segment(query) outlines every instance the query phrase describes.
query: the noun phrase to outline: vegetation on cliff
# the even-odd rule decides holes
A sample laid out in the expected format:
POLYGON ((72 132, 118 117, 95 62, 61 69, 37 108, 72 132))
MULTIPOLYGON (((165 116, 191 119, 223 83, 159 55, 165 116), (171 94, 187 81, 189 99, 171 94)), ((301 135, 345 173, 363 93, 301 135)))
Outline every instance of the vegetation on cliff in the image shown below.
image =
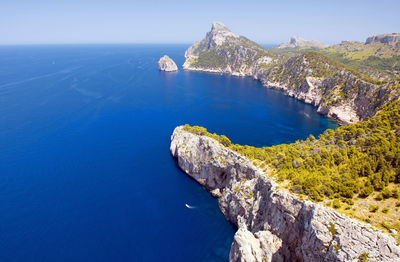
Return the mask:
POLYGON ((185 125, 184 129, 195 134, 208 136, 215 139, 225 146, 252 160, 258 167, 272 169, 272 173, 277 181, 288 187, 292 192, 297 193, 317 202, 321 201, 347 214, 388 229, 395 228, 400 229, 399 217, 400 175, 400 101, 387 104, 381 108, 377 115, 368 120, 340 127, 335 130, 327 130, 317 138, 311 135, 306 140, 293 143, 260 148, 244 145, 232 144, 227 137, 208 133, 206 129, 201 127, 185 125), (379 211, 382 200, 387 205, 379 211))
POLYGON ((326 48, 318 49, 300 47, 268 50, 245 38, 231 33, 225 26, 223 31, 214 30, 214 26, 205 38, 192 46, 185 55, 188 70, 192 66, 201 70, 211 69, 238 75, 248 75, 260 80, 266 86, 280 89, 292 96, 317 106, 321 113, 348 122, 363 121, 333 130, 328 130, 316 138, 311 136, 306 140, 293 143, 260 148, 232 144, 227 137, 208 133, 205 128, 185 126, 185 130, 196 134, 212 137, 225 146, 247 157, 260 167, 268 170, 282 186, 311 200, 323 203, 351 216, 358 218, 387 229, 394 228, 400 233, 399 191, 400 193, 400 102, 391 102, 399 99, 400 93, 400 44, 346 42, 326 48))
POLYGON ((216 140, 226 147, 228 147, 231 145, 231 141, 224 135, 218 135, 215 133, 212 134, 208 132, 206 128, 198 126, 191 126, 187 124, 183 126, 183 128, 184 130, 197 135, 203 136, 207 136, 212 138, 215 140, 216 140))
POLYGON ((283 144, 271 147, 257 148, 249 146, 232 145, 230 148, 251 159, 261 161, 262 165, 267 164, 275 169, 278 180, 282 181, 286 180, 290 181, 293 190, 304 194, 316 201, 320 201, 326 198, 338 198, 348 203, 352 203, 351 199, 357 195, 364 198, 374 193, 374 191, 385 193, 386 198, 393 196, 398 196, 397 190, 398 186, 391 191, 387 188, 390 183, 400 183, 400 102, 394 102, 383 107, 381 111, 371 119, 354 124, 340 127, 335 130, 327 130, 317 139, 311 135, 306 141, 298 141, 292 144, 283 144))
POLYGON ((385 80, 386 81, 392 80, 400 77, 400 50, 399 46, 380 43, 366 44, 359 42, 343 41, 342 43, 321 49, 295 47, 297 48, 287 48, 283 49, 275 48, 271 49, 272 52, 290 57, 298 55, 308 51, 313 50, 325 55, 335 61, 337 61, 350 67, 357 71, 369 76, 379 81, 385 80))
POLYGON ((218 69, 223 69, 230 65, 233 68, 239 67, 244 64, 245 64, 249 67, 260 58, 264 56, 272 56, 276 57, 276 55, 267 51, 263 47, 252 41, 244 37, 241 36, 233 42, 227 41, 220 46, 210 48, 206 48, 205 40, 198 42, 193 46, 192 53, 199 55, 191 59, 190 62, 191 66, 199 68, 218 69), (247 54, 243 56, 242 54, 247 54))
POLYGON ((186 51, 184 69, 227 73, 240 76, 250 76, 261 81, 264 86, 279 89, 289 95, 318 107, 319 112, 330 117, 351 123, 366 119, 374 115, 378 108, 390 101, 400 97, 399 83, 400 79, 400 43, 395 39, 390 43, 383 42, 382 37, 374 38, 376 41, 366 43, 354 42, 344 42, 324 48, 316 48, 294 44, 295 48, 278 48, 266 49, 254 42, 242 36, 233 33, 223 24, 216 22, 204 38, 193 45, 186 51))
POLYGON ((336 60, 318 51, 308 50, 290 58, 284 63, 281 64, 271 77, 274 81, 283 82, 288 81, 290 86, 297 87, 295 86, 300 86, 307 76, 317 77, 323 79, 331 78, 340 71, 345 71, 349 72, 361 80, 378 85, 383 84, 383 81, 378 81, 358 71, 353 67, 336 60), (296 73, 301 71, 301 74, 296 73))
POLYGON ((210 50, 203 52, 198 58, 193 61, 192 65, 196 67, 212 68, 213 67, 221 67, 225 65, 226 63, 226 59, 225 57, 214 50, 210 50))

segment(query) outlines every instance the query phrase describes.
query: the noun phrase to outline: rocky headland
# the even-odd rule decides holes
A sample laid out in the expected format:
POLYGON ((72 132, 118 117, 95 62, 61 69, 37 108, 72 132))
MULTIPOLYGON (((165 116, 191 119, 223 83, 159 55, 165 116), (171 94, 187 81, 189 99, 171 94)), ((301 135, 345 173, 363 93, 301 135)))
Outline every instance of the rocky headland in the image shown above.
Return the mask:
POLYGON ((176 64, 169 56, 165 55, 159 59, 158 64, 159 70, 162 71, 171 72, 179 70, 176 64))
POLYGON ((300 199, 274 182, 268 172, 256 166, 246 158, 226 147, 218 141, 208 136, 199 135, 186 131, 182 126, 176 128, 172 134, 170 149, 180 168, 218 198, 220 207, 226 218, 238 228, 234 238, 229 257, 230 261, 368 261, 400 261, 400 248, 392 237, 374 228, 370 225, 347 217, 319 204, 300 199))
POLYGON ((231 32, 226 26, 219 22, 214 22, 211 29, 202 40, 195 43, 186 51, 185 56, 186 60, 182 69, 189 70, 229 74, 237 76, 246 76, 260 80, 264 87, 278 89, 288 95, 318 107, 318 112, 332 118, 345 122, 352 123, 369 118, 375 114, 378 108, 387 102, 399 99, 400 95, 399 88, 392 88, 399 84, 394 80, 381 82, 355 70, 318 52, 310 51, 300 53, 294 56, 286 56, 266 49, 254 42, 244 37, 231 32))

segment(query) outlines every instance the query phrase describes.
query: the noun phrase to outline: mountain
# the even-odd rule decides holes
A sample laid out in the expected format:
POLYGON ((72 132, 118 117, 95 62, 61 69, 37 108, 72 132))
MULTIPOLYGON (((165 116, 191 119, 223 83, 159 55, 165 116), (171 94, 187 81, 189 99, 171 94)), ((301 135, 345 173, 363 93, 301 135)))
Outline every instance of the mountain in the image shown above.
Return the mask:
POLYGON ((205 38, 191 46, 185 53, 186 60, 182 68, 188 70, 223 73, 239 76, 248 76, 260 80, 264 87, 278 89, 288 95, 318 107, 318 112, 332 118, 345 122, 352 123, 372 117, 380 106, 390 101, 398 100, 400 96, 400 83, 395 79, 389 78, 382 81, 374 79, 363 72, 359 72, 354 68, 328 56, 321 52, 311 51, 299 52, 291 56, 265 49, 256 43, 244 37, 231 32, 226 26, 219 22, 214 22, 210 31, 206 34, 205 38))
POLYGON ((246 38, 233 33, 221 23, 215 23, 204 39, 196 43, 186 51, 184 69, 247 76, 257 79, 266 87, 280 90, 287 95, 317 106, 320 113, 351 124, 332 130, 327 130, 317 138, 311 135, 305 141, 260 148, 244 145, 232 144, 228 137, 210 133, 203 127, 185 125, 176 128, 171 138, 170 151, 181 169, 207 189, 218 199, 222 213, 238 228, 230 252, 230 261, 400 261, 400 225, 399 221, 400 193, 400 84, 397 78, 398 51, 396 34, 371 37, 365 43, 345 41, 340 44, 316 50, 298 47, 277 48, 267 50, 246 38))
POLYGON ((257 64, 271 62, 273 59, 271 54, 261 46, 254 42, 242 36, 240 36, 230 31, 225 25, 220 22, 214 22, 212 25, 211 31, 206 34, 205 38, 192 45, 185 53, 186 60, 182 68, 186 70, 204 71, 222 73, 226 73, 239 76, 251 76, 257 68, 257 64))
POLYGON ((400 45, 400 33, 387 33, 389 34, 384 34, 368 37, 365 42, 365 44, 381 43, 388 44, 394 44, 398 46, 400 45))
POLYGON ((293 36, 292 38, 291 36, 289 43, 283 43, 278 46, 278 48, 298 48, 296 47, 305 48, 315 48, 319 49, 322 48, 326 48, 328 45, 316 40, 306 40, 299 37, 293 36))

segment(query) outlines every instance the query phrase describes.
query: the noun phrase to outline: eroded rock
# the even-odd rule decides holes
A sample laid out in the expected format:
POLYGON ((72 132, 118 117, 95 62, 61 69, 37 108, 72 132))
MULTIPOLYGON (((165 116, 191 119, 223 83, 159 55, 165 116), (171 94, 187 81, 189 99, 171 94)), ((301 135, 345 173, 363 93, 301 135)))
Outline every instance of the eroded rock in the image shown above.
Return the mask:
POLYGON ((159 70, 168 72, 177 71, 178 69, 176 64, 175 63, 169 56, 165 55, 163 57, 162 56, 158 62, 159 70))
POLYGON ((171 154, 176 158, 180 168, 210 191, 218 190, 220 194, 213 194, 218 197, 220 207, 226 218, 239 228, 230 252, 230 261, 358 261, 361 254, 366 253, 371 261, 400 261, 400 248, 392 237, 374 228, 370 225, 350 218, 336 212, 332 209, 309 201, 300 200, 293 194, 284 190, 278 190, 277 185, 263 170, 253 165, 248 159, 225 147, 215 140, 206 136, 198 136, 183 130, 183 127, 177 127, 172 134, 170 148, 171 154))

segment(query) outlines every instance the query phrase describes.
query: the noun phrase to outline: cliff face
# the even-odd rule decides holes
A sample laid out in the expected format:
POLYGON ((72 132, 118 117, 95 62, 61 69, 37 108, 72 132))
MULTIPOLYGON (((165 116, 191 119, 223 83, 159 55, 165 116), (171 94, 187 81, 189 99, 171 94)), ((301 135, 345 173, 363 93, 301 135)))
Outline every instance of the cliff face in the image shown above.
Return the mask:
POLYGON ((369 82, 353 72, 348 70, 341 65, 316 52, 308 52, 293 57, 274 67, 263 66, 263 71, 260 71, 253 77, 260 80, 264 86, 281 90, 287 95, 318 107, 318 112, 332 118, 349 123, 353 123, 373 116, 378 108, 386 102, 395 100, 399 98, 399 91, 390 89, 389 84, 379 86, 369 82))
POLYGON ((184 131, 182 127, 177 127, 172 135, 170 150, 181 169, 197 181, 218 198, 221 209, 228 220, 238 227, 230 253, 230 261, 358 261, 359 257, 367 254, 370 261, 400 261, 400 248, 395 243, 393 238, 373 228, 369 225, 349 218, 321 205, 297 199, 294 195, 281 189, 269 176, 244 157, 225 147, 215 140, 206 136, 200 136, 184 131))
POLYGON ((158 62, 159 70, 162 71, 170 72, 177 71, 178 69, 176 64, 175 63, 169 56, 165 55, 164 56, 160 58, 158 62))
POLYGON ((320 113, 345 122, 355 122, 365 119, 374 115, 377 108, 384 103, 399 98, 399 92, 388 87, 394 83, 377 85, 351 69, 316 52, 308 52, 289 58, 271 52, 244 37, 232 33, 227 27, 220 23, 214 23, 211 30, 202 41, 197 42, 186 51, 185 55, 186 59, 182 69, 188 70, 225 73, 240 76, 249 76, 260 80, 265 87, 279 89, 288 95, 317 106, 320 113))
POLYGON ((273 59, 264 48, 242 36, 232 33, 226 26, 219 22, 214 22, 211 31, 207 33, 205 38, 191 46, 185 53, 186 60, 182 68, 188 70, 222 73, 226 73, 238 76, 252 76, 257 70, 259 63, 270 63, 273 59))
POLYGON ((400 33, 394 33, 390 34, 384 34, 373 36, 367 38, 365 44, 377 43, 392 44, 399 44, 400 42, 400 33))

